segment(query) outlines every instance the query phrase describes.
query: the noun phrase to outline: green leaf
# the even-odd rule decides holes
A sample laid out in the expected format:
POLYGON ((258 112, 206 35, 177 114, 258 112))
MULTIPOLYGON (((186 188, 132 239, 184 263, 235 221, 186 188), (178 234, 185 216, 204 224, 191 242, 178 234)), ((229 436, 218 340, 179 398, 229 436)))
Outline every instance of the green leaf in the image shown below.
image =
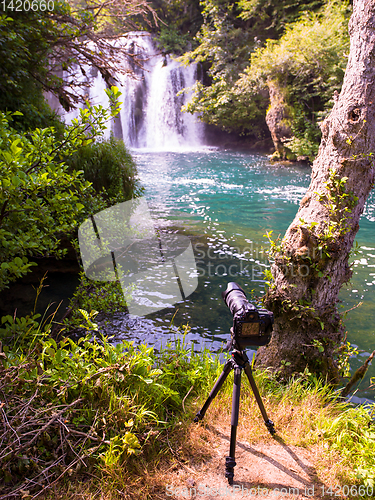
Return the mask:
POLYGON ((12 180, 12 184, 16 187, 18 187, 20 185, 22 181, 21 180, 18 176, 13 176, 11 180, 12 180))

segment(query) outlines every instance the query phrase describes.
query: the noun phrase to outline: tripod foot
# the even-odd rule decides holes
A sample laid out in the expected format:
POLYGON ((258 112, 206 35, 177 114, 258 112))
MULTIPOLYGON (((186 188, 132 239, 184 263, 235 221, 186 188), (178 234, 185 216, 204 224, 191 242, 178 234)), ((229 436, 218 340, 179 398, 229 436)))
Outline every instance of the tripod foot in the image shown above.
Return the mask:
POLYGON ((233 485, 234 472, 234 468, 236 465, 235 459, 232 457, 226 457, 226 463, 225 467, 226 471, 225 472, 225 476, 228 480, 229 485, 233 485))
POLYGON ((268 430, 272 436, 277 433, 275 429, 274 424, 269 418, 266 422, 265 420, 265 424, 268 430))
POLYGON ((201 411, 199 411, 195 416, 193 421, 196 423, 197 423, 201 420, 203 419, 204 415, 201 414, 201 411))

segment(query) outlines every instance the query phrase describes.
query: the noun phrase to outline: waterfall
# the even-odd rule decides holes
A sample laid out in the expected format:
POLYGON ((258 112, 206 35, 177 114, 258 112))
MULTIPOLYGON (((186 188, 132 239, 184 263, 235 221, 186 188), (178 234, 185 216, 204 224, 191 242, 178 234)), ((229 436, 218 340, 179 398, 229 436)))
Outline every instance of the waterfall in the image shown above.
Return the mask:
MULTIPOLYGON (((204 125, 195 117, 189 113, 181 113, 181 108, 188 100, 189 96, 185 94, 177 95, 182 89, 192 87, 196 80, 197 67, 193 64, 185 68, 169 56, 163 56, 154 45, 151 35, 145 32, 134 32, 116 41, 115 44, 120 44, 142 61, 140 66, 132 61, 124 62, 124 74, 115 75, 118 81, 117 85, 121 91, 120 102, 122 102, 120 113, 112 123, 104 135, 108 138, 111 133, 116 137, 121 137, 129 148, 141 148, 157 151, 177 151, 183 149, 195 149, 204 145, 204 125)), ((108 99, 105 93, 106 83, 98 71, 94 68, 85 70, 86 76, 81 76, 77 71, 77 79, 89 79, 88 97, 92 105, 99 105, 108 106, 108 99)), ((78 115, 77 109, 67 113, 60 109, 57 111, 63 115, 67 124, 78 115)), ((50 104, 56 108, 55 101, 49 98, 50 104)))

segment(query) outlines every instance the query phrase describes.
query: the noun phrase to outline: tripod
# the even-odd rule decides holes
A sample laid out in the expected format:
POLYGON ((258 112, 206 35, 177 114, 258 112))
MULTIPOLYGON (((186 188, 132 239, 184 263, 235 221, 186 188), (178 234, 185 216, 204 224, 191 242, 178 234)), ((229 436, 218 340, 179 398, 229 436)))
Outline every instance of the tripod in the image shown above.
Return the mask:
POLYGON ((240 389, 241 383, 241 373, 244 369, 247 376, 256 400, 262 415, 265 424, 271 435, 276 433, 273 422, 268 417, 266 412, 260 395, 254 379, 248 357, 243 350, 237 350, 235 345, 231 353, 232 358, 227 360, 224 366, 223 370, 211 391, 204 405, 194 418, 194 423, 203 419, 206 412, 210 405, 222 386, 231 370, 234 369, 234 380, 232 402, 230 447, 229 456, 226 457, 225 476, 228 480, 229 484, 233 485, 234 467, 236 466, 235 457, 236 438, 239 415, 240 389))

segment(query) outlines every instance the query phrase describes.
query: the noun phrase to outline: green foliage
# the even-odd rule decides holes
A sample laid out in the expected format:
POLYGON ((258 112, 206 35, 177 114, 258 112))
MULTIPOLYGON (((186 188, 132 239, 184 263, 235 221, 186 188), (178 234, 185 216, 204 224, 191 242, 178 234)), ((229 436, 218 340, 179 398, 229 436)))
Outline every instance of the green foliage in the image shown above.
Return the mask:
POLYGON ((285 141, 284 144, 298 157, 306 157, 311 161, 313 161, 318 152, 321 135, 321 132, 318 123, 313 121, 313 117, 307 116, 306 111, 300 103, 294 103, 294 107, 290 109, 292 118, 291 123, 291 129, 293 136, 291 139, 285 141))
POLYGON ((350 369, 350 365, 349 361, 351 357, 358 355, 358 351, 357 347, 353 346, 350 342, 346 341, 347 342, 343 342, 339 350, 339 354, 337 362, 339 371, 343 378, 351 378, 350 369))
MULTIPOLYGON (((298 405, 302 404, 303 420, 299 423, 298 432, 300 438, 298 444, 305 447, 319 443, 325 449, 328 456, 332 453, 332 459, 337 460, 338 455, 343 471, 340 476, 343 485, 353 485, 352 492, 356 491, 353 497, 360 496, 364 498, 371 498, 367 496, 366 486, 374 488, 375 456, 373 452, 375 441, 375 432, 373 416, 375 411, 375 405, 360 406, 354 407, 349 403, 339 398, 339 392, 334 390, 325 380, 318 378, 306 368, 304 372, 291 378, 286 384, 280 383, 276 376, 267 371, 255 372, 257 382, 270 399, 272 398, 275 412, 288 401, 292 406, 291 418, 296 420, 298 413, 298 405)), ((285 427, 290 427, 287 420, 285 427)))
POLYGON ((209 86, 204 86, 201 82, 197 82, 192 89, 193 93, 191 100, 182 109, 188 112, 198 114, 201 120, 206 123, 214 125, 228 132, 238 132, 242 134, 250 133, 260 138, 265 134, 266 127, 265 118, 268 101, 266 97, 258 93, 244 92, 232 87, 222 79, 209 86))
POLYGON ((83 328, 93 332, 95 328, 89 325, 88 320, 95 316, 85 317, 85 311, 90 311, 94 312, 98 311, 105 314, 113 314, 119 312, 128 312, 127 306, 127 302, 131 297, 131 289, 128 294, 124 294, 119 281, 105 282, 100 282, 91 280, 86 277, 84 272, 80 272, 80 283, 70 300, 69 307, 71 310, 71 314, 68 319, 64 320, 63 326, 67 333, 71 332, 75 333, 79 329, 83 328), (86 320, 86 324, 82 326, 82 314, 86 320))
POLYGON ((287 102, 292 110, 292 130, 295 137, 286 144, 293 153, 313 158, 317 151, 320 135, 318 124, 327 114, 332 105, 334 92, 340 91, 349 51, 349 41, 348 28, 349 8, 347 2, 330 1, 320 13, 304 13, 296 23, 287 26, 284 35, 278 40, 268 39, 264 47, 256 49, 252 55, 250 65, 238 83, 241 89, 249 87, 267 88, 267 81, 277 81, 279 86, 286 89, 287 102))
POLYGON ((168 449, 166 430, 174 427, 185 410, 184 403, 189 392, 190 397, 209 386, 217 375, 221 365, 206 352, 194 353, 194 346, 188 346, 184 340, 189 327, 185 327, 174 343, 170 342, 157 354, 152 347, 142 345, 136 349, 130 341, 113 345, 105 337, 93 338, 86 336, 75 342, 68 337, 57 341, 49 337, 48 324, 42 337, 37 327, 24 328, 22 339, 16 346, 9 341, 8 330, 14 328, 14 317, 3 318, 0 336, 4 344, 0 360, 0 388, 7 401, 5 409, 7 425, 3 426, 2 447, 0 454, 0 478, 7 493, 26 486, 34 492, 43 489, 44 483, 37 480, 42 476, 48 478, 47 485, 55 479, 74 472, 90 472, 96 466, 103 475, 118 467, 130 466, 139 454, 144 457, 168 449), (19 436, 14 443, 14 431, 19 436))
POLYGON ((198 47, 184 55, 180 60, 185 64, 192 61, 202 64, 207 73, 206 81, 197 83, 193 89, 193 97, 183 110, 193 113, 197 113, 204 122, 215 125, 227 131, 246 133, 250 130, 256 135, 261 135, 266 128, 264 119, 267 101, 263 96, 246 93, 237 89, 233 86, 239 75, 246 67, 254 43, 250 32, 244 29, 243 22, 239 20, 237 7, 235 2, 224 2, 220 0, 206 0, 202 1, 204 22, 196 37, 198 47))
POLYGON ((70 302, 72 308, 78 307, 82 309, 104 311, 111 314, 117 312, 126 311, 126 300, 128 297, 124 294, 119 282, 118 281, 108 282, 97 282, 87 278, 83 272, 80 273, 80 284, 73 295, 70 302))
POLYGON ((89 80, 77 79, 77 68, 84 74, 88 65, 97 68, 109 87, 113 77, 124 57, 131 57, 130 53, 120 47, 108 58, 108 52, 114 36, 136 29, 135 18, 145 21, 147 25, 152 24, 149 17, 155 22, 154 13, 148 3, 142 0, 115 0, 105 4, 101 2, 56 0, 49 2, 42 0, 32 0, 27 10, 27 4, 19 6, 15 1, 4 2, 0 14, 0 111, 20 111, 24 114, 17 118, 14 125, 17 130, 25 130, 50 126, 61 127, 61 123, 45 102, 43 92, 52 92, 67 111, 85 101, 85 90, 90 84, 89 80))
MULTIPOLYGON (((5 10, 4 15, 0 16, 0 58, 2 62, 0 70, 0 110, 15 111, 20 111, 24 114, 16 120, 16 128, 22 130, 50 125, 56 125, 58 121, 45 102, 42 91, 62 88, 62 79, 56 75, 56 67, 51 68, 50 60, 55 45, 65 37, 64 48, 69 46, 71 40, 80 35, 84 20, 77 18, 75 26, 71 14, 69 4, 63 0, 55 0, 53 11, 37 9, 28 11, 13 9, 5 10)), ((66 56, 65 69, 73 63, 75 55, 71 54, 66 56)), ((87 25, 86 32, 90 23, 86 15, 85 21, 87 25)), ((65 50, 60 48, 60 54, 65 50)))
POLYGON ((265 38, 277 38, 281 36, 284 30, 287 25, 297 21, 302 11, 307 11, 312 12, 317 10, 324 5, 324 1, 320 0, 256 0, 239 0, 238 5, 241 10, 240 18, 247 21, 251 26, 253 31, 257 31, 260 40, 264 41, 265 38))
POLYGON ((194 38, 202 23, 201 9, 199 0, 192 0, 188 2, 184 0, 153 0, 150 3, 160 19, 159 26, 154 29, 159 46, 164 53, 169 53, 182 54, 192 43, 194 38))
POLYGON ((80 118, 73 121, 71 126, 66 127, 61 138, 56 137, 55 128, 37 129, 27 134, 17 133, 10 125, 11 115, 0 113, 0 242, 1 254, 0 277, 0 289, 7 287, 10 282, 28 272, 33 264, 29 260, 30 256, 54 255, 60 258, 63 254, 59 244, 62 235, 71 233, 85 214, 85 204, 90 211, 104 205, 103 200, 95 201, 90 183, 83 178, 82 171, 70 171, 65 160, 79 149, 92 141, 103 132, 107 120, 118 113, 117 98, 119 94, 117 88, 113 87, 112 91, 108 91, 112 110, 105 110, 100 106, 92 107, 88 104, 86 109, 80 111, 80 118))
POLYGON ((242 29, 243 24, 237 17, 238 11, 236 7, 236 2, 228 2, 221 0, 202 0, 204 23, 196 37, 199 45, 195 50, 184 55, 184 59, 187 63, 191 59, 198 63, 209 62, 211 66, 208 73, 214 81, 225 80, 233 81, 238 75, 238 71, 249 58, 251 48, 249 45, 250 36, 242 29))
POLYGON ((108 141, 103 140, 95 142, 81 148, 67 159, 67 164, 73 169, 77 171, 83 170, 85 179, 90 182, 97 193, 103 195, 105 199, 109 200, 113 203, 129 200, 129 199, 140 195, 142 191, 136 176, 136 166, 132 157, 126 148, 122 140, 117 139, 112 136, 108 141))
MULTIPOLYGON (((17 128, 24 129, 46 126, 46 121, 51 121, 52 114, 45 102, 41 90, 41 85, 29 76, 39 74, 43 79, 46 73, 47 59, 49 50, 47 37, 43 37, 44 30, 51 28, 51 35, 54 31, 52 23, 41 19, 40 13, 32 11, 28 12, 8 12, 8 16, 4 13, 0 18, 0 58, 2 62, 0 70, 0 110, 21 111, 23 116, 17 116, 16 123, 17 128), (30 50, 32 43, 39 48, 34 52, 30 50)), ((58 11, 62 2, 56 2, 56 7, 58 11)))
MULTIPOLYGON (((251 63, 246 72, 250 80, 255 81, 260 85, 266 86, 268 80, 283 80, 290 78, 295 81, 297 74, 302 82, 294 82, 297 87, 293 87, 291 91, 300 90, 311 84, 319 95, 323 91, 328 91, 326 79, 330 78, 329 88, 337 89, 341 83, 346 64, 345 56, 349 48, 349 37, 347 33, 348 13, 347 3, 341 2, 329 2, 321 13, 317 14, 307 13, 303 14, 298 22, 287 26, 285 33, 279 40, 267 40, 265 47, 256 49, 251 57, 251 63)), ((302 100, 309 97, 304 95, 299 95, 302 100)))
MULTIPOLYGON (((170 448, 169 441, 183 419, 191 420, 193 412, 191 401, 197 396, 205 397, 222 368, 217 357, 212 357, 208 351, 194 352, 194 344, 188 345, 185 340, 190 328, 186 326, 157 353, 153 348, 143 345, 136 348, 130 341, 114 345, 99 334, 81 337, 77 342, 68 337, 56 340, 49 337, 50 322, 40 329, 31 317, 17 321, 9 315, 1 321, 0 336, 3 346, 0 357, 0 388, 8 403, 2 410, 5 415, 0 456, 0 475, 5 493, 26 487, 34 494, 46 487, 58 477, 81 473, 96 473, 102 481, 116 470, 129 470, 137 464, 165 454, 170 448), (45 482, 39 481, 40 477, 47 478, 45 482), (19 439, 14 441, 15 431, 19 439)), ((254 375, 262 395, 267 398, 270 414, 277 414, 277 421, 285 419, 285 433, 289 427, 287 418, 300 419, 300 427, 296 424, 300 444, 305 446, 317 443, 339 455, 346 475, 342 475, 343 484, 353 484, 361 492, 365 486, 373 486, 374 454, 374 429, 368 409, 351 407, 348 403, 337 400, 338 394, 323 380, 319 379, 307 370, 283 384, 269 371, 255 371, 254 375)), ((95 330, 94 320, 95 312, 81 311, 90 331, 95 330)), ((232 388, 230 382, 223 387, 224 402, 230 395, 232 388)), ((244 384, 244 397, 248 398, 249 388, 244 384)))
POLYGON ((203 121, 219 126, 225 130, 260 135, 268 133, 264 120, 268 103, 268 81, 276 81, 284 91, 290 115, 293 139, 286 144, 295 156, 308 156, 311 160, 315 156, 320 138, 319 121, 323 119, 332 105, 334 91, 340 90, 349 51, 348 21, 350 10, 346 1, 276 2, 265 0, 243 0, 237 3, 218 0, 206 0, 202 2, 204 22, 196 38, 199 44, 197 48, 185 54, 182 59, 186 63, 193 61, 203 64, 209 77, 195 86, 192 100, 186 107, 187 111, 198 113, 203 121))
POLYGON ((180 55, 188 48, 191 43, 192 39, 191 35, 189 33, 185 34, 180 33, 178 29, 174 26, 170 26, 166 27, 162 27, 157 37, 157 41, 158 47, 163 53, 167 54, 171 53, 180 55))
POLYGON ((326 422, 323 428, 323 436, 328 443, 331 449, 339 451, 345 463, 350 465, 353 471, 353 476, 363 484, 373 488, 375 487, 375 456, 373 452, 375 443, 375 431, 374 424, 366 408, 361 407, 357 408, 349 408, 331 422, 326 422))
POLYGON ((316 234, 320 241, 321 248, 326 256, 331 258, 330 247, 332 243, 334 248, 338 237, 346 234, 351 228, 350 224, 351 212, 358 202, 358 198, 351 192, 346 190, 346 184, 348 177, 339 177, 335 169, 329 169, 329 180, 324 183, 326 188, 325 193, 317 193, 319 196, 319 200, 323 203, 327 210, 329 215, 329 219, 322 232, 316 234))

